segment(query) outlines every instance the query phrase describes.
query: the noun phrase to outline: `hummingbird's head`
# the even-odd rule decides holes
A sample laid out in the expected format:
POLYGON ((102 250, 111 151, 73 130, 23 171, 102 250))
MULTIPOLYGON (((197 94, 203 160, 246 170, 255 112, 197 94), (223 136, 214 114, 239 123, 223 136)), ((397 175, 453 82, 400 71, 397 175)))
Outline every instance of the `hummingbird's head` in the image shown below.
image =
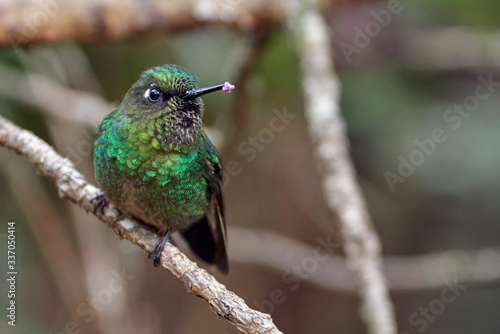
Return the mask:
POLYGON ((198 80, 192 73, 177 65, 170 64, 152 68, 144 72, 138 80, 127 93, 120 107, 132 122, 144 122, 154 124, 154 134, 164 142, 178 146, 180 144, 195 144, 201 128, 201 122, 204 108, 201 96, 208 93, 220 90, 228 92, 235 87, 228 83, 221 85, 200 89, 198 80))

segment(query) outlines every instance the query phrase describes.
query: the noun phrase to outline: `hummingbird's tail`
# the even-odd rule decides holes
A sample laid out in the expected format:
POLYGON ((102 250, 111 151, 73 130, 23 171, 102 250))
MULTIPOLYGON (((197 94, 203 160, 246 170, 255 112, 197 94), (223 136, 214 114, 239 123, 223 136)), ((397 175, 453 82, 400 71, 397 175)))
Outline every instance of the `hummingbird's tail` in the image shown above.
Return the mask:
POLYGON ((194 224, 188 229, 182 232, 181 232, 183 236, 187 241, 194 253, 206 262, 217 265, 218 269, 224 274, 228 274, 228 262, 225 238, 225 235, 221 234, 218 227, 215 229, 220 233, 215 233, 211 225, 207 216, 204 217, 194 224))

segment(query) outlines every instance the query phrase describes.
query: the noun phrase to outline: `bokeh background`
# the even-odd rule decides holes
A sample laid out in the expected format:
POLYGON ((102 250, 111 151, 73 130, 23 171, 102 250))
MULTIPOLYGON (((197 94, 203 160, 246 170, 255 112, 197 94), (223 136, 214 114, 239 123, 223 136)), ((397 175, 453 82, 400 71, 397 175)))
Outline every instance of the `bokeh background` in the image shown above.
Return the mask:
MULTIPOLYGON (((484 78, 499 83, 500 43, 497 1, 418 0, 398 2, 397 13, 382 17, 394 1, 380 1, 323 8, 331 28, 337 74, 342 86, 341 107, 346 123, 352 156, 385 256, 409 256, 456 249, 467 250, 498 246, 500 235, 498 196, 500 192, 500 112, 500 84, 490 86, 489 95, 460 117, 455 106, 471 102, 484 78), (387 180, 388 171, 397 174, 402 160, 412 157, 424 156, 404 180, 391 186, 387 180), (427 142, 435 129, 441 129, 446 141, 436 143, 430 154, 417 154, 418 142, 427 142), (383 23, 366 38, 359 36, 378 19, 383 23)), ((144 252, 126 241, 120 241, 112 230, 76 206, 59 198, 54 185, 37 175, 32 165, 12 152, 0 148, 0 266, 5 273, 7 221, 16 221, 18 278, 17 285, 17 327, 8 326, 5 316, 0 317, 0 333, 237 333, 231 325, 215 316, 206 303, 185 293, 184 287, 165 270, 154 268, 144 252)), ((226 178, 225 195, 229 228, 272 231, 313 247, 339 227, 326 207, 305 116, 298 42, 288 26, 267 30, 247 81, 248 95, 238 98, 237 94, 212 94, 204 97, 206 109, 204 123, 226 162, 236 161, 239 170, 226 178), (284 112, 296 116, 252 149, 252 138, 259 138, 276 115, 284 112)), ((240 61, 256 38, 232 27, 205 27, 163 36, 90 44, 65 43, 24 48, 4 47, 0 49, 0 114, 47 141, 61 154, 69 157, 86 177, 93 182, 92 152, 93 132, 104 110, 78 110, 79 118, 54 114, 37 105, 37 77, 76 91, 96 95, 116 107, 143 69, 170 62, 186 67, 198 76, 202 87, 237 80, 240 61)), ((294 292, 283 279, 283 271, 245 262, 244 258, 232 258, 231 247, 238 248, 238 240, 229 240, 231 266, 229 276, 214 275, 251 306, 271 313, 276 326, 285 333, 366 333, 365 327, 359 315, 359 299, 356 293, 322 288, 304 279, 294 292), (276 288, 284 294, 269 310, 263 306, 276 288)), ((411 321, 412 314, 432 305, 446 286, 445 280, 434 288, 391 292, 400 333, 500 333, 500 292, 498 279, 482 281, 481 277, 499 277, 493 265, 490 272, 478 274, 477 282, 470 282, 456 299, 422 322, 411 321)), ((55 105, 65 104, 65 92, 48 85, 46 98, 55 105)), ((0 279, 1 309, 6 310, 6 280, 0 279)))

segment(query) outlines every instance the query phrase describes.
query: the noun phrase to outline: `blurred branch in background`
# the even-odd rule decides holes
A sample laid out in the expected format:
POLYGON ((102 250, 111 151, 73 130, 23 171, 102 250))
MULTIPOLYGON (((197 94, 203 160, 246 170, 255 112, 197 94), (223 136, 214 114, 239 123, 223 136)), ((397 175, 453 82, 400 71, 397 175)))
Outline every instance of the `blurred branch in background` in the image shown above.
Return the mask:
POLYGON ((500 50, 497 45, 500 45, 500 35, 498 31, 488 32, 484 32, 478 29, 462 27, 451 27, 443 28, 435 27, 433 28, 421 28, 406 34, 402 44, 403 58, 407 63, 439 69, 453 70, 458 69, 489 68, 498 68, 500 65, 500 50))
POLYGON ((316 147, 316 154, 323 177, 323 189, 329 209, 338 216, 342 228, 343 246, 346 256, 347 266, 352 272, 361 297, 361 314, 371 334, 393 334, 397 332, 394 310, 382 271, 381 250, 380 242, 367 211, 363 196, 356 180, 355 171, 349 154, 348 141, 346 137, 344 123, 339 111, 340 85, 334 73, 333 58, 328 25, 312 4, 300 19, 299 33, 303 44, 300 48, 302 59, 303 81, 306 103, 305 111, 309 124, 309 131, 316 147))
MULTIPOLYGON (((229 237, 232 241, 231 253, 233 261, 245 264, 252 264, 264 266, 285 273, 292 273, 299 275, 304 262, 311 257, 316 260, 319 264, 315 270, 309 270, 300 278, 307 282, 329 290, 350 293, 357 293, 358 289, 352 279, 352 275, 347 267, 343 257, 333 254, 321 244, 315 247, 310 246, 286 236, 265 230, 238 228, 229 228, 229 237)), ((466 250, 451 250, 413 256, 386 256, 383 260, 383 268, 386 275, 388 287, 391 291, 400 291, 405 292, 426 289, 441 289, 446 280, 457 280, 462 284, 482 284, 500 281, 500 248, 483 248, 466 250)))
MULTIPOLYGON (((183 0, 167 1, 155 0, 146 2, 137 0, 121 1, 102 1, 98 0, 88 1, 40 2, 33 0, 13 3, 0 1, 0 46, 6 45, 21 46, 44 43, 56 43, 64 41, 87 42, 118 40, 134 37, 157 35, 185 30, 208 25, 232 25, 245 30, 262 29, 280 25, 286 21, 290 1, 280 0, 265 1, 213 0, 189 1, 183 0)), ((327 2, 329 9, 350 3, 365 2, 361 0, 338 0, 327 2)))
POLYGON ((270 37, 271 31, 265 30, 257 30, 246 35, 245 44, 243 48, 240 52, 240 63, 237 71, 238 75, 234 83, 237 88, 234 92, 234 97, 231 112, 230 126, 228 127, 227 136, 224 147, 219 151, 226 152, 236 150, 237 140, 242 133, 247 133, 251 123, 252 103, 249 90, 249 82, 253 74, 264 49, 270 37))
POLYGON ((65 41, 90 42, 116 40, 147 35, 157 35, 211 25, 232 25, 245 29, 262 28, 276 26, 284 22, 286 18, 285 6, 288 2, 283 0, 265 1, 226 1, 214 0, 192 1, 179 0, 171 1, 145 1, 131 0, 129 1, 73 1, 62 4, 55 2, 49 6, 43 6, 37 1, 26 1, 21 4, 0 4, 0 45, 10 45, 19 46, 43 43, 53 43, 65 41), (26 16, 22 13, 31 13, 26 16))
POLYGON ((7 66, 0 63, 0 75, 2 79, 0 82, 0 95, 24 103, 34 106, 42 110, 47 114, 82 123, 94 128, 102 119, 107 114, 114 109, 112 105, 96 94, 71 89, 61 84, 54 80, 41 75, 30 73, 25 73, 7 66), (25 94, 21 94, 20 89, 30 89, 31 93, 29 99, 25 94))
MULTIPOLYGON (((393 27, 386 30, 386 35, 378 36, 383 42, 370 44, 365 51, 365 56, 360 55, 353 61, 348 61, 346 57, 340 56, 336 58, 338 65, 343 67, 350 66, 380 66, 389 61, 393 64, 400 63, 411 68, 418 68, 436 71, 441 70, 451 71, 460 70, 472 71, 480 69, 487 69, 496 70, 500 65, 500 50, 498 46, 500 42, 500 34, 497 29, 493 30, 486 30, 476 27, 466 27, 462 26, 446 27, 435 26, 431 27, 425 26, 409 27, 402 28, 393 27)), ((348 25, 343 25, 341 21, 335 26, 338 30, 337 42, 350 41, 352 28, 348 25)), ((342 55, 343 51, 336 43, 335 48, 342 55)), ((370 21, 360 21, 362 26, 370 21)))
MULTIPOLYGON (((266 334, 281 333, 273 323, 269 315, 250 309, 241 298, 229 291, 213 277, 190 260, 173 245, 167 242, 162 255, 162 266, 170 271, 183 282, 188 293, 195 295, 207 301, 214 312, 226 319, 239 330, 245 333, 261 333, 266 334)), ((87 182, 83 176, 76 170, 71 162, 57 154, 50 146, 30 132, 20 128, 4 118, 0 116, 0 145, 5 147, 27 158, 37 169, 41 174, 54 181, 61 197, 70 200, 79 205, 88 212, 93 210, 93 200, 101 191, 87 182)), ((122 219, 113 205, 109 204, 99 218, 110 226, 121 238, 125 238, 147 251, 151 250, 157 239, 157 235, 133 219, 122 219)))

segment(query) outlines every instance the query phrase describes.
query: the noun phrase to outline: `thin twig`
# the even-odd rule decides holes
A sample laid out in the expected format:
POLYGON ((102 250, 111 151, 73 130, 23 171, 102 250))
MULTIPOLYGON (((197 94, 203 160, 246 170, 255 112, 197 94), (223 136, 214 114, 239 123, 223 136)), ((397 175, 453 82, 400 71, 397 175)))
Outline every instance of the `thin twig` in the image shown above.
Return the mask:
POLYGON ((300 36, 303 43, 301 47, 302 57, 303 81, 306 103, 306 116, 309 122, 309 131, 316 144, 316 154, 324 176, 323 188, 328 206, 339 218, 342 227, 343 247, 346 254, 347 267, 351 270, 358 285, 361 299, 361 313, 371 334, 396 334, 396 325, 394 312, 382 271, 382 263, 380 255, 380 242, 371 222, 362 194, 356 181, 354 168, 349 155, 344 123, 340 114, 339 105, 340 85, 334 74, 333 59, 328 32, 330 28, 312 4, 301 18, 300 36))
MULTIPOLYGON (((269 315, 250 309, 241 298, 229 291, 213 277, 190 260, 172 244, 167 243, 162 255, 162 266, 167 269, 183 282, 188 293, 195 295, 207 301, 214 312, 225 318, 239 330, 245 333, 257 333, 274 334, 281 333, 273 323, 269 315)), ((92 199, 97 195, 102 193, 99 189, 87 182, 82 174, 76 170, 71 162, 57 154, 52 147, 27 130, 23 130, 4 118, 0 116, 0 146, 4 146, 27 158, 37 169, 40 173, 55 182, 60 196, 79 205, 88 212, 93 210, 92 199)), ((132 219, 121 219, 116 209, 111 204, 97 217, 110 226, 121 238, 125 238, 147 251, 151 249, 158 238, 156 234, 143 225, 132 219)))

